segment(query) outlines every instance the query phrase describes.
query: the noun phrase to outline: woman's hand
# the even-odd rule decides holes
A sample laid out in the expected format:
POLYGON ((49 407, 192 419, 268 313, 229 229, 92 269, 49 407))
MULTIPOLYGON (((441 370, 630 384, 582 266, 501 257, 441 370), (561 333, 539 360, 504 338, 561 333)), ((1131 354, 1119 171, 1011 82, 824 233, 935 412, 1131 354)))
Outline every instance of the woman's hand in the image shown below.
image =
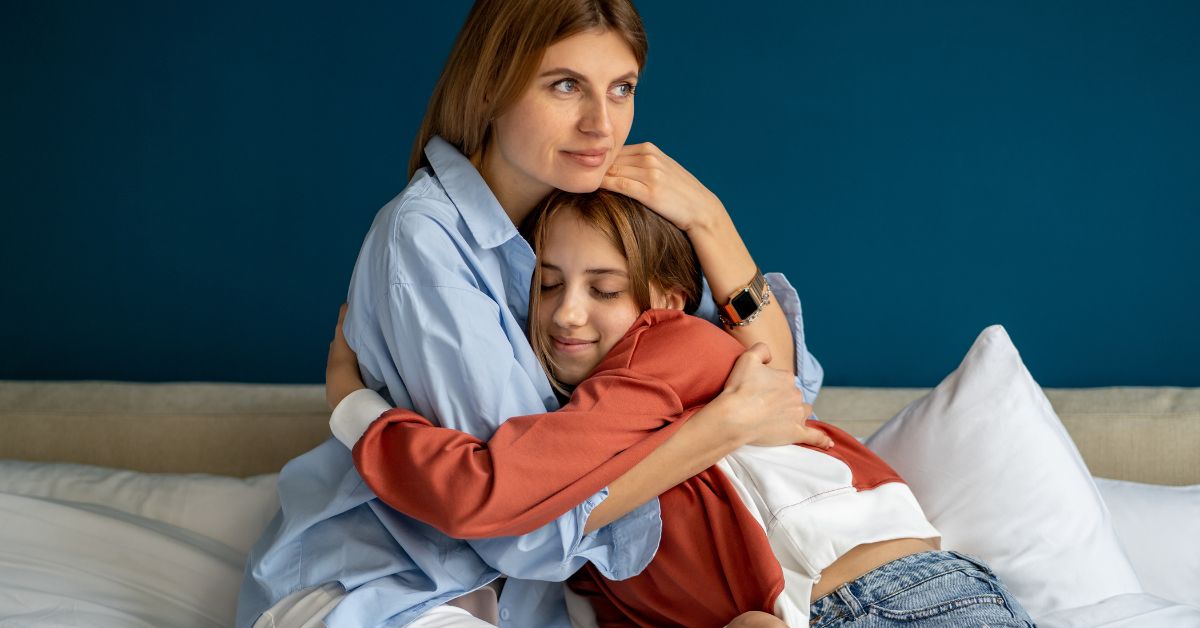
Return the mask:
POLYGON ((772 628, 781 627, 786 628, 787 624, 774 615, 759 611, 750 611, 740 615, 728 624, 726 628, 772 628))
POLYGON ((726 382, 725 389, 712 403, 720 403, 746 444, 765 446, 804 444, 825 448, 833 447, 833 441, 824 431, 806 426, 806 421, 811 417, 812 407, 804 401, 803 394, 795 387, 794 377, 787 373, 767 366, 771 359, 770 351, 765 344, 757 343, 743 353, 736 362, 726 382))
MULTIPOLYGON (((731 294, 747 285, 757 274, 758 268, 724 206, 718 198, 685 169, 651 143, 624 146, 602 181, 601 187, 634 198, 687 233, 718 306, 724 305, 731 294)), ((794 340, 788 322, 776 300, 766 305, 754 325, 730 329, 730 334, 747 348, 758 342, 765 342, 778 358, 771 368, 794 373, 794 340)))
POLYGON ((604 178, 600 187, 634 198, 684 231, 690 233, 696 228, 709 226, 728 214, 718 198, 689 172, 650 142, 623 146, 604 178))
POLYGON ((326 390, 327 402, 332 410, 347 396, 356 390, 365 388, 358 369, 357 356, 347 343, 343 333, 343 327, 345 315, 348 308, 347 303, 340 306, 334 337, 329 346, 326 374, 326 390))

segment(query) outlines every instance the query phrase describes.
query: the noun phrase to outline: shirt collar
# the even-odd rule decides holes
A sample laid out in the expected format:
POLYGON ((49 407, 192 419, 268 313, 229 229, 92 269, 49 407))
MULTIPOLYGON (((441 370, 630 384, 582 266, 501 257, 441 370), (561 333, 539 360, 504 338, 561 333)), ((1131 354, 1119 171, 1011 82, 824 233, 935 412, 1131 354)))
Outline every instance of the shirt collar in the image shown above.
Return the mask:
POLYGON ((486 249, 497 247, 517 235, 516 228, 475 166, 454 146, 439 136, 433 136, 423 149, 434 173, 464 220, 473 237, 480 246, 486 249))

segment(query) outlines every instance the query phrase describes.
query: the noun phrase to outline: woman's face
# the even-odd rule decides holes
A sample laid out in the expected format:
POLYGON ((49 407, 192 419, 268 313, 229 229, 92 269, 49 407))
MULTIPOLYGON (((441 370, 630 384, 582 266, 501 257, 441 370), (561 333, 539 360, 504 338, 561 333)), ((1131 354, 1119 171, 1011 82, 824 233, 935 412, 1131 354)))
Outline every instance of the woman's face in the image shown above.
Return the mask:
POLYGON ((493 122, 490 145, 484 154, 483 169, 498 198, 530 206, 554 188, 575 192, 589 192, 598 188, 606 171, 627 139, 634 115, 633 91, 637 81, 638 65, 632 51, 619 35, 611 31, 588 31, 567 38, 552 45, 547 49, 531 83, 517 101, 493 122))
MULTIPOLYGON (((603 233, 582 220, 574 210, 566 210, 555 215, 549 222, 544 243, 539 255, 541 269, 540 302, 536 315, 543 333, 548 335, 551 356, 556 366, 555 377, 564 384, 573 386, 584 380, 642 313, 631 291, 627 260, 603 233)), ((651 299, 653 307, 668 307, 671 301, 651 286, 651 299)))

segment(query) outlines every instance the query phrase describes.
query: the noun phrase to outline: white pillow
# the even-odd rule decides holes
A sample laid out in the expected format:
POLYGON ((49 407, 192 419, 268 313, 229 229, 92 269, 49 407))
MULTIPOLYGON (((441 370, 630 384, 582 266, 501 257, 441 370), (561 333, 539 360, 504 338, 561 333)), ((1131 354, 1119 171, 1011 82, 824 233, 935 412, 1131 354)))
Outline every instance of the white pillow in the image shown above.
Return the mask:
POLYGON ((867 444, 893 466, 908 483, 933 524, 943 533, 943 548, 962 551, 985 559, 1035 620, 1057 610, 1087 606, 1119 594, 1143 592, 1137 578, 1116 537, 1108 513, 1094 483, 1075 446, 1001 326, 991 326, 981 333, 958 368, 926 396, 911 403, 867 440, 867 444))
POLYGON ((0 460, 0 493, 106 506, 127 513, 166 523, 200 534, 229 546, 245 556, 278 508, 275 473, 245 479, 203 474, 154 474, 67 463, 41 463, 7 460, 0 460))
POLYGON ((180 628, 221 628, 233 625, 238 591, 242 579, 244 556, 218 542, 177 527, 102 506, 0 493, 0 626, 118 628, 165 626, 180 628))
POLYGON ((1200 608, 1200 533, 1200 485, 1186 486, 1164 486, 1097 478, 1097 485, 1111 513, 1115 530, 1146 592, 1162 598, 1200 608))

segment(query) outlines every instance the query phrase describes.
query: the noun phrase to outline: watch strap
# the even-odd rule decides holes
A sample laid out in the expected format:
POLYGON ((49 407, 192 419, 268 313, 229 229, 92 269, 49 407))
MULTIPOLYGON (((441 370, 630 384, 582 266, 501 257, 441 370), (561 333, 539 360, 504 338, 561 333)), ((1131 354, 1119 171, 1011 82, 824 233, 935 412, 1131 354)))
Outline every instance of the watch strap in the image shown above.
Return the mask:
POLYGON ((748 325, 755 320, 770 301, 770 287, 760 270, 756 269, 754 277, 744 286, 731 294, 725 304, 718 308, 719 316, 723 325, 730 328, 748 325))

